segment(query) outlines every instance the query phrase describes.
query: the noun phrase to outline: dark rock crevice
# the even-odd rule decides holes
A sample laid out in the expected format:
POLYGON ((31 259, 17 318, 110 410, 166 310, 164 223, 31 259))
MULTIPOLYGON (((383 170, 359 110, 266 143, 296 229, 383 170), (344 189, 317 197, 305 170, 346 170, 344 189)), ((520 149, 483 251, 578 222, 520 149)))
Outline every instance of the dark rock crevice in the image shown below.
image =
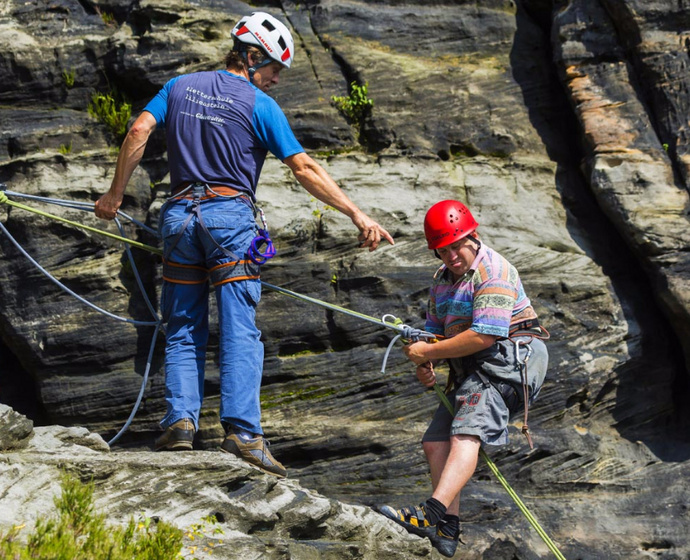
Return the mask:
MULTIPOLYGON (((690 178, 678 158, 679 154, 687 152, 687 144, 683 146, 683 139, 677 135, 688 127, 684 121, 688 108, 680 97, 673 98, 659 85, 673 79, 673 74, 683 76, 690 65, 690 57, 686 52, 684 58, 681 52, 653 52, 653 46, 644 44, 639 20, 635 16, 630 5, 608 0, 599 0, 603 8, 609 15, 612 28, 615 29, 618 43, 623 46, 626 58, 634 72, 630 72, 634 80, 630 82, 635 88, 661 144, 667 152, 672 164, 675 179, 679 187, 690 191, 690 178), (681 67, 681 71, 669 71, 674 67, 681 67)), ((677 92, 689 86, 690 82, 687 78, 674 88, 677 92)), ((667 30, 673 31, 672 27, 682 26, 682 22, 677 22, 667 30)), ((677 17, 683 17, 682 11, 678 10, 677 17)))
POLYGON ((24 368, 9 346, 0 340, 0 392, 0 402, 6 404, 18 412, 33 421, 35 426, 47 426, 48 419, 45 409, 41 401, 38 387, 30 372, 24 368))
MULTIPOLYGON (((580 172, 580 164, 588 158, 586 149, 581 143, 582 129, 571 109, 555 68, 551 65, 550 22, 545 11, 526 10, 519 1, 512 61, 513 76, 523 89, 523 97, 535 129, 540 135, 551 158, 557 163, 556 186, 569 216, 570 230, 581 249, 601 267, 621 302, 624 315, 632 330, 641 329, 642 342, 633 352, 636 357, 618 372, 617 403, 613 412, 614 417, 629 414, 631 402, 640 402, 634 396, 638 388, 647 384, 649 375, 666 377, 662 394, 646 393, 648 401, 642 405, 636 418, 624 420, 620 433, 632 441, 642 439, 638 426, 652 422, 656 429, 674 426, 680 428, 687 426, 690 415, 690 380, 687 375, 680 340, 663 318, 665 313, 652 282, 642 270, 642 264, 616 227, 602 210, 589 184, 580 172), (662 406, 665 412, 659 417, 649 417, 644 413, 655 414, 655 407, 662 406), (664 356, 661 360, 646 361, 643 357, 650 354, 664 356), (543 93, 538 99, 530 95, 536 88, 543 93), (538 88, 533 81, 537 75, 544 81, 538 88), (534 28, 542 29, 542 39, 537 44, 538 36, 534 28), (580 236, 580 231, 587 231, 587 239, 580 236), (550 119, 549 115, 560 115, 560 119, 550 119), (543 96, 546 91, 549 96, 547 102, 543 96), (524 56, 526 52, 532 53, 531 57, 524 56), (630 274, 637 269, 639 274, 630 274)), ((568 399, 582 405, 590 398, 581 392, 568 399)), ((645 426, 646 433, 655 429, 645 426)))

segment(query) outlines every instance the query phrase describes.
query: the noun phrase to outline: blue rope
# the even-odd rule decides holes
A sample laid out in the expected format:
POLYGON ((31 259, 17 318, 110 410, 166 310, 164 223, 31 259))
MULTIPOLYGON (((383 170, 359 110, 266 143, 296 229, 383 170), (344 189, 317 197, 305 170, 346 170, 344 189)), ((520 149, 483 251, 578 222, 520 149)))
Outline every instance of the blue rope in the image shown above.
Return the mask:
MULTIPOLYGON (((129 262, 132 264, 132 270, 137 284, 151 315, 156 318, 157 326, 162 323, 162 319, 159 317, 148 296, 140 276, 138 269, 135 264, 134 258, 131 252, 131 247, 125 243, 125 250, 127 254, 129 262)), ((122 237, 126 237, 124 230, 118 218, 116 216, 115 221, 122 237)))
MULTIPOLYGON (((110 447, 116 442, 129 427, 139 408, 148 380, 153 359, 153 354, 158 334, 162 327, 162 320, 158 315, 148 296, 132 254, 130 246, 125 242, 125 249, 134 274, 137 285, 151 314, 156 321, 139 321, 116 315, 92 303, 73 291, 58 280, 32 257, 10 233, 0 221, 0 229, 8 238, 13 245, 44 275, 61 289, 81 302, 99 313, 121 322, 125 322, 136 327, 155 327, 151 341, 144 373, 138 396, 127 421, 114 437, 107 442, 110 447)), ((92 212, 95 206, 91 203, 85 203, 17 193, 6 190, 6 185, 0 185, 0 189, 7 195, 18 197, 74 209, 92 212)), ((159 238, 158 232, 140 222, 123 212, 118 210, 117 214, 159 238)), ((120 220, 116 216, 115 221, 122 237, 127 238, 120 220)))
POLYGON ((137 412, 144 394, 145 389, 148 379, 153 358, 153 354, 158 333, 161 327, 160 321, 156 326, 152 338, 143 379, 137 399, 133 407, 129 417, 121 429, 112 439, 107 442, 109 446, 116 442, 128 428, 133 420, 137 412))
POLYGON ((27 253, 24 249, 9 232, 0 221, 0 229, 8 238, 17 249, 42 273, 50 280, 63 290, 94 310, 109 317, 119 321, 128 323, 137 326, 156 326, 159 322, 153 322, 139 321, 116 315, 99 307, 77 294, 58 280, 32 257, 27 253))
MULTIPOLYGON (((6 195, 14 197, 43 202, 63 207, 93 212, 95 204, 83 202, 36 196, 3 189, 6 195)), ((157 230, 139 221, 120 210, 116 213, 121 216, 141 229, 146 231, 156 237, 160 237, 157 230)))

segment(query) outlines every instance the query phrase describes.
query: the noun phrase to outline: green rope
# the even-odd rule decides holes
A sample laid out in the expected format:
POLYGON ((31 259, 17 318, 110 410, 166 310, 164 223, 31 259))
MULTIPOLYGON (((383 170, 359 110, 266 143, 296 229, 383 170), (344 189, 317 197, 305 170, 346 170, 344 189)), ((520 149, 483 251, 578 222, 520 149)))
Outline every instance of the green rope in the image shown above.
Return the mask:
MULTIPOLYGON (((523 514, 558 560, 566 560, 562 554, 507 481, 500 472, 495 464, 481 447, 480 455, 523 514)), ((82 224, 9 200, 4 192, 0 191, 0 204, 6 204, 92 232, 114 239, 162 256, 163 251, 155 247, 131 240, 112 233, 82 224)), ((263 282, 262 285, 272 290, 294 298, 309 302, 389 328, 398 330, 402 322, 398 317, 394 322, 388 322, 354 311, 263 282)), ((455 410, 437 383, 433 388, 440 399, 453 416, 455 410)))
POLYGON ((399 326, 403 323, 398 319, 394 322, 389 322, 355 311, 343 307, 292 291, 288 289, 276 286, 262 281, 263 286, 271 290, 293 298, 312 303, 331 310, 357 318, 397 331, 403 331, 399 326))
POLYGON ((4 204, 32 212, 36 214, 62 222, 78 228, 102 235, 116 240, 124 242, 132 246, 161 255, 163 254, 162 250, 155 247, 122 237, 112 233, 89 226, 52 214, 40 210, 9 200, 7 196, 4 192, 0 191, 0 204, 4 204))

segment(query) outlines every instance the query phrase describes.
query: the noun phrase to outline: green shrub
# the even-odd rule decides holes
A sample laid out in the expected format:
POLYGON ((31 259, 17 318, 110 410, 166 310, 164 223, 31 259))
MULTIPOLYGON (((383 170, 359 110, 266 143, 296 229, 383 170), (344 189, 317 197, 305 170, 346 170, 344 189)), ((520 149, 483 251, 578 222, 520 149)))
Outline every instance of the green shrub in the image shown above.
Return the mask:
POLYGON ((335 107, 346 117, 355 124, 360 125, 367 114, 372 109, 374 104, 373 100, 368 98, 368 82, 361 86, 354 81, 350 84, 351 90, 348 97, 338 96, 332 96, 331 99, 335 107))
POLYGON ((113 13, 105 11, 102 11, 96 10, 99 11, 99 15, 100 15, 102 20, 106 26, 110 26, 112 27, 117 26, 117 22, 113 13))
POLYGON ((64 69, 62 72, 62 77, 65 84, 68 89, 70 89, 74 86, 75 80, 75 71, 72 69, 64 69))
POLYGON ((88 107, 88 113, 106 125, 119 142, 124 138, 127 124, 131 116, 131 104, 124 101, 117 101, 111 92, 106 94, 98 92, 94 92, 91 97, 91 101, 88 107))
POLYGON ((72 152, 72 144, 71 142, 68 144, 61 144, 58 149, 58 152, 63 155, 66 155, 72 152))
POLYGON ((150 518, 138 523, 131 519, 126 527, 106 525, 106 515, 95 513, 93 502, 93 483, 84 485, 75 477, 63 475, 61 484, 63 493, 54 500, 57 511, 57 517, 38 520, 33 533, 29 535, 24 545, 18 537, 23 526, 14 527, 5 533, 0 533, 0 558, 18 560, 169 560, 179 557, 183 541, 182 531, 162 521, 153 525, 150 518))

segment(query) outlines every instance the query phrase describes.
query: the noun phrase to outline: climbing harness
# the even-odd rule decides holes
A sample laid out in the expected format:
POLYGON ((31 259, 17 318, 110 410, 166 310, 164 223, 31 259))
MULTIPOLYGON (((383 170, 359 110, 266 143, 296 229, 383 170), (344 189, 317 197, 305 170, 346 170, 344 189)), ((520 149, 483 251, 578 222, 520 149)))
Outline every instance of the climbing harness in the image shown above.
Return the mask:
MULTIPOLYGON (((164 257, 163 251, 155 247, 127 238, 118 217, 124 218, 146 231, 157 235, 157 231, 135 220, 119 210, 115 220, 121 235, 114 234, 57 216, 10 200, 7 195, 93 212, 94 205, 89 203, 80 203, 22 194, 7 190, 6 185, 0 183, 0 203, 18 208, 123 242, 139 288, 154 319, 150 321, 138 321, 117 316, 102 309, 73 292, 53 276, 28 254, 0 221, 0 230, 23 255, 47 277, 65 291, 98 312, 118 320, 137 326, 154 326, 154 331, 141 386, 137 399, 129 417, 124 426, 107 444, 111 445, 117 441, 130 425, 140 405, 149 376, 155 344, 159 331, 163 329, 162 321, 147 296, 130 250, 133 246, 164 257)), ((435 342, 437 335, 403 324, 401 320, 390 314, 386 314, 380 319, 261 281, 262 286, 272 291, 331 310, 364 320, 398 332, 387 347, 381 371, 384 372, 390 351, 398 340, 435 342)), ((490 457, 480 447, 479 454, 522 513, 558 560, 566 559, 498 469, 490 457)), ((256 252, 257 260, 264 262, 275 254, 267 229, 265 219, 261 212, 263 227, 256 238, 257 244, 266 243, 266 250, 256 252)), ((520 367, 524 380, 527 376, 527 364, 531 351, 530 345, 514 339, 516 360, 520 367), (521 345, 526 345, 528 349, 527 357, 520 359, 519 350, 521 345)), ((455 410, 439 385, 435 384, 433 388, 440 400, 452 415, 455 410)), ((527 409, 525 409, 525 426, 523 430, 529 439, 529 429, 527 425, 527 409)), ((528 394, 524 395, 527 403, 528 394)), ((548 338, 548 333, 542 328, 548 338)))
POLYGON ((187 200, 189 213, 176 235, 168 245, 163 255, 163 277, 167 282, 182 284, 199 284, 210 280, 214 287, 230 282, 241 280, 257 280, 261 277, 259 267, 275 255, 276 251, 269 234, 263 210, 256 207, 251 199, 244 193, 224 194, 218 188, 214 189, 206 183, 193 183, 169 197, 161 209, 162 216, 169 204, 187 200), (255 218, 258 211, 264 228, 257 228, 257 234, 252 240, 247 253, 248 259, 242 259, 216 241, 205 224, 202 211, 203 203, 217 198, 231 200, 236 199, 245 204, 252 210, 255 218), (199 226, 205 235, 228 260, 209 268, 202 263, 194 265, 178 263, 169 258, 195 216, 197 218, 199 226), (266 245, 266 249, 262 251, 262 245, 266 245))

